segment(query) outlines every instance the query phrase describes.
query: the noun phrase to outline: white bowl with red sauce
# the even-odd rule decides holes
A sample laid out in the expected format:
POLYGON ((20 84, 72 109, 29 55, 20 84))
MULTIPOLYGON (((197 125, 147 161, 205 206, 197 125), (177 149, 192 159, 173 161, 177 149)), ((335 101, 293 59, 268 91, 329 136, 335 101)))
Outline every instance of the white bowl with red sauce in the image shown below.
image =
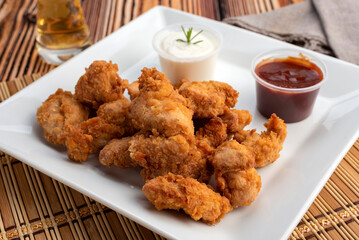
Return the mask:
POLYGON ((292 123, 301 121, 309 117, 311 113, 320 88, 327 80, 327 69, 323 62, 306 51, 289 49, 276 49, 261 54, 255 57, 252 62, 251 72, 256 81, 256 91, 257 109, 264 117, 269 118, 273 112, 287 123, 292 123))

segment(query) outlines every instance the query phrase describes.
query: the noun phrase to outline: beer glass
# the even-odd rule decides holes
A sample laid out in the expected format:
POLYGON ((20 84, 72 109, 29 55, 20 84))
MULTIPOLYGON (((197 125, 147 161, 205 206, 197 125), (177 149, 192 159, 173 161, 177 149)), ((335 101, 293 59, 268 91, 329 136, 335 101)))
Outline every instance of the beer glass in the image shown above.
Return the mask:
POLYGON ((81 5, 80 0, 38 0, 37 5, 37 24, 36 47, 39 55, 47 62, 53 64, 59 64, 67 60, 92 44, 89 35, 89 30, 84 17, 81 5))

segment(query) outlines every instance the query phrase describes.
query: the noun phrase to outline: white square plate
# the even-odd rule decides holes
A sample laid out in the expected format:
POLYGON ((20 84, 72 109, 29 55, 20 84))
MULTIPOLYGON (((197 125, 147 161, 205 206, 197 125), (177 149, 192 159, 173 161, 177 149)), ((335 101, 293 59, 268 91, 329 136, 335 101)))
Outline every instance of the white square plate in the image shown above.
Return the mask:
POLYGON ((253 57, 263 51, 279 47, 300 48, 260 35, 215 21, 163 7, 156 7, 44 76, 0 105, 0 149, 50 176, 108 206, 122 214, 168 238, 187 239, 287 239, 289 235, 350 147, 358 137, 359 109, 359 67, 321 54, 313 53, 327 64, 329 80, 321 90, 312 115, 304 121, 288 125, 288 135, 280 159, 273 164, 259 170, 262 180, 263 186, 255 202, 250 206, 237 209, 226 215, 220 223, 213 226, 194 221, 183 214, 172 211, 158 211, 147 201, 141 190, 143 182, 138 169, 126 170, 102 167, 95 156, 90 158, 88 162, 80 164, 69 161, 63 148, 56 147, 46 142, 41 129, 36 122, 36 111, 43 101, 58 88, 73 91, 78 78, 84 73, 84 68, 88 66, 95 60, 111 60, 119 65, 119 75, 132 81, 137 79, 143 67, 159 67, 159 61, 150 44, 154 33, 167 25, 180 22, 190 22, 209 25, 223 34, 224 42, 216 70, 215 80, 227 82, 240 92, 239 101, 236 108, 249 110, 253 115, 253 121, 250 128, 263 129, 263 124, 266 120, 255 110, 255 100, 254 81, 250 74, 250 64, 253 57))

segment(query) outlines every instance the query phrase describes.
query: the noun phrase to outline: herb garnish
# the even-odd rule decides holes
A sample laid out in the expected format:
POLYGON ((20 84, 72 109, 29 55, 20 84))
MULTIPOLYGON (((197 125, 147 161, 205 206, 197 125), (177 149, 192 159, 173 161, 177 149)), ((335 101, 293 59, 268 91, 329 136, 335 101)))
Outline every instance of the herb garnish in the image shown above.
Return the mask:
MULTIPOLYGON (((186 38, 186 40, 180 39, 175 40, 177 41, 187 43, 188 45, 192 43, 190 42, 201 33, 204 31, 202 30, 197 33, 197 34, 192 37, 191 37, 193 29, 193 27, 190 27, 186 32, 183 26, 181 26, 183 32, 186 38)), ((203 40, 199 40, 199 41, 194 42, 191 44, 197 44, 201 42, 203 42, 203 40)))

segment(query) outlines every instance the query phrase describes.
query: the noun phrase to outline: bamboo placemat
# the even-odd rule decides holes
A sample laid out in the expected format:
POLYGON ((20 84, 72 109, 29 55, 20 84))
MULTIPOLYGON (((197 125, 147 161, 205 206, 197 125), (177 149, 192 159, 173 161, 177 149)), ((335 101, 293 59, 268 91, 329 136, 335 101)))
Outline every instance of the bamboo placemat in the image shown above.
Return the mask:
MULTIPOLYGON (((0 171, 1 175, 0 182, 0 240, 21 238, 19 239, 143 239, 148 240, 157 239, 163 239, 160 235, 156 234, 84 195, 45 175, 4 153, 0 152, 0 171)), ((358 208, 359 200, 359 138, 343 159, 340 164, 291 235, 289 239, 359 239, 359 222, 358 218, 359 212, 358 208)), ((40 77, 40 73, 27 77, 17 78, 12 81, 0 83, 0 102, 6 99, 40 77)))

